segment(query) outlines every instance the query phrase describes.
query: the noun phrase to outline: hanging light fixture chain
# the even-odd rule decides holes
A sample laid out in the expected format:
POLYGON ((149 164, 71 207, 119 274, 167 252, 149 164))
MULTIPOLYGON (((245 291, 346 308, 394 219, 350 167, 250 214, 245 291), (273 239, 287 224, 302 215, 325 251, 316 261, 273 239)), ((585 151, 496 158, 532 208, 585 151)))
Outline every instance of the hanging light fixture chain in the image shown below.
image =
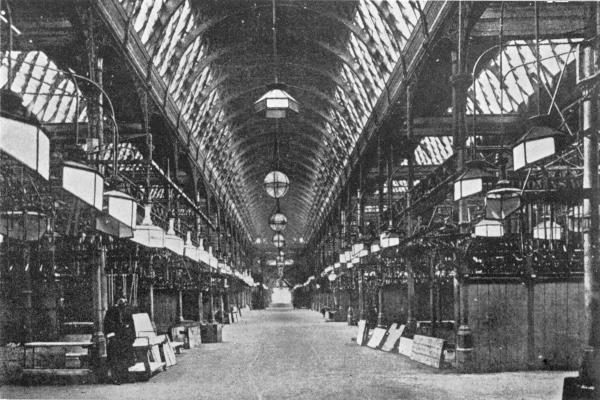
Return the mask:
POLYGON ((276 18, 276 0, 272 0, 272 27, 273 41, 272 41, 274 61, 275 67, 275 83, 278 83, 278 64, 277 41, 276 18))

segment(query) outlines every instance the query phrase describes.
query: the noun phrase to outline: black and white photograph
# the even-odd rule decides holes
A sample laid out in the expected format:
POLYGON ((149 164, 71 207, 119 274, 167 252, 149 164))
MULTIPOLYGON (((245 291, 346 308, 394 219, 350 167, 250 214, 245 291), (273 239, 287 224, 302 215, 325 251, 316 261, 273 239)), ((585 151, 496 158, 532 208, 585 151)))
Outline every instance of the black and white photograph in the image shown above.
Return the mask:
POLYGON ((600 400, 600 1, 335 0, 0 0, 0 399, 305 400, 600 400))

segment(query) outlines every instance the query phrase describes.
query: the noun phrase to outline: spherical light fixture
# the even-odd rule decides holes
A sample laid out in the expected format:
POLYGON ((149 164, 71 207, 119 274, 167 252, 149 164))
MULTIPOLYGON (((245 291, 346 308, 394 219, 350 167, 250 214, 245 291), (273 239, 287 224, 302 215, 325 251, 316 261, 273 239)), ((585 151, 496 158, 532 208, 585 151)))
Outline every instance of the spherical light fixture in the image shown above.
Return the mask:
POLYGON ((289 188, 289 180, 287 176, 283 173, 279 171, 275 170, 267 174, 264 180, 264 187, 268 195, 273 198, 280 198, 286 195, 289 188))
POLYGON ((284 247, 285 245, 285 240, 283 235, 279 233, 278 233, 273 236, 272 241, 275 247, 280 248, 284 247))
POLYGON ((269 221, 269 225, 272 230, 276 232, 280 232, 284 231, 287 225, 287 220, 286 216, 282 213, 280 212, 276 212, 270 216, 269 221))

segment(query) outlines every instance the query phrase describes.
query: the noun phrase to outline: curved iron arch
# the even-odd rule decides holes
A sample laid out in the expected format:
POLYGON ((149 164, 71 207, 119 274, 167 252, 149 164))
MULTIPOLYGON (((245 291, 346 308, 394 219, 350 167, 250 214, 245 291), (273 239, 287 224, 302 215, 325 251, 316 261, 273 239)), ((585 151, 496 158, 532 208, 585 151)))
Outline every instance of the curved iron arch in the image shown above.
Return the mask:
MULTIPOLYGON (((179 61, 189 46, 193 44, 201 35, 218 24, 228 19, 254 9, 271 8, 271 5, 263 5, 259 6, 252 6, 245 8, 240 8, 235 12, 228 14, 213 17, 204 22, 186 35, 185 40, 179 43, 174 52, 174 57, 179 61)), ((368 47, 369 45, 369 35, 351 21, 329 12, 323 12, 309 7, 305 8, 290 4, 280 4, 279 7, 285 7, 294 8, 299 10, 312 12, 337 22, 346 28, 368 47)))

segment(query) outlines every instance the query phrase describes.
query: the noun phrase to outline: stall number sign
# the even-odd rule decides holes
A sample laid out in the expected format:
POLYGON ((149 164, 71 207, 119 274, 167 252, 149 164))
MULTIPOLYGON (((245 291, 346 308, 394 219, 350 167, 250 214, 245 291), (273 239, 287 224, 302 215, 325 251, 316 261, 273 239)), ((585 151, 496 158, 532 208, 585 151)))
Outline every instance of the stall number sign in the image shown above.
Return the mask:
POLYGON ((362 320, 358 321, 358 327, 356 341, 358 345, 363 346, 367 335, 366 320, 362 320))
POLYGON ((419 335, 415 335, 413 339, 411 358, 412 359, 418 362, 438 368, 440 368, 443 354, 444 340, 442 339, 419 335))

